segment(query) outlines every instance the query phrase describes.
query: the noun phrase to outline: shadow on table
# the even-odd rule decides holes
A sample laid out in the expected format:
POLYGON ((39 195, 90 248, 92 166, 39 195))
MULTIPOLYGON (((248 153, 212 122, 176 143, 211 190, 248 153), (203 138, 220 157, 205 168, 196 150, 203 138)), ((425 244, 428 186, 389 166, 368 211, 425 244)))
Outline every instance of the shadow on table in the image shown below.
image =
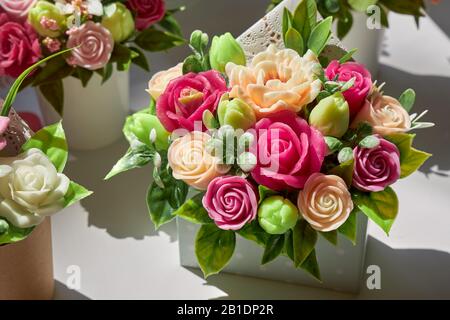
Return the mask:
MULTIPOLYGON (((66 171, 67 175, 73 177, 77 182, 94 191, 94 195, 85 199, 81 203, 89 214, 88 226, 92 225, 105 230, 113 237, 118 239, 129 238, 142 239, 147 236, 158 235, 149 218, 145 199, 148 186, 151 180, 151 171, 148 166, 140 169, 135 169, 118 175, 107 181, 102 180, 113 166, 123 155, 128 147, 123 139, 112 145, 101 149, 90 151, 72 151, 66 171)), ((176 223, 165 226, 160 229, 169 235, 173 242, 176 238, 176 223)))
POLYGON ((421 112, 427 109, 430 111, 422 120, 428 122, 433 122, 437 125, 432 128, 415 131, 412 133, 418 133, 415 139, 414 146, 419 149, 434 154, 420 170, 428 175, 432 173, 445 176, 449 176, 450 166, 450 152, 448 147, 450 143, 450 77, 434 76, 425 76, 412 74, 386 65, 381 65, 378 77, 379 81, 387 83, 385 90, 386 94, 397 97, 407 88, 414 88, 417 94, 417 98, 413 112, 421 112))
MULTIPOLYGON (((365 265, 378 265, 381 270, 381 290, 370 290, 366 288, 366 273, 361 282, 361 290, 359 294, 349 294, 311 287, 297 286, 269 280, 265 280, 229 274, 223 274, 212 276, 207 279, 206 285, 216 287, 227 295, 218 299, 403 299, 446 299, 450 298, 450 275, 448 271, 450 267, 450 254, 442 251, 422 249, 394 249, 379 241, 369 236, 365 265)), ((204 277, 199 269, 186 268, 200 277, 204 277)))
POLYGON ((446 1, 441 1, 438 5, 434 5, 428 4, 427 9, 428 14, 430 17, 440 28, 449 38, 450 36, 450 22, 449 18, 450 8, 450 2, 446 1))
POLYGON ((65 285, 59 281, 55 280, 55 287, 54 300, 91 300, 88 297, 75 290, 70 289, 65 285))

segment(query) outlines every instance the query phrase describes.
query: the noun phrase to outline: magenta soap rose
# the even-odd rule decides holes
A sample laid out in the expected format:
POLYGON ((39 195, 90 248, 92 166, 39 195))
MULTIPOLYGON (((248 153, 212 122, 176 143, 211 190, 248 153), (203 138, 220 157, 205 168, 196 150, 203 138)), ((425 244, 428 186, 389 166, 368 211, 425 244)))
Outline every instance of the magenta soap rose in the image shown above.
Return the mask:
POLYGON ((0 13, 1 9, 13 20, 19 22, 25 22, 27 19, 28 13, 37 0, 0 0, 0 13))
POLYGON ((249 181, 244 178, 237 176, 225 176, 216 178, 208 185, 207 191, 203 199, 203 206, 207 211, 210 218, 213 219, 217 226, 224 230, 239 230, 247 223, 253 221, 257 215, 258 200, 255 189, 249 181))
POLYGON ((37 34, 28 23, 21 24, 13 21, 4 13, 0 13, 0 76, 6 75, 16 78, 26 69, 38 61, 41 56, 41 51, 37 34))
POLYGON ((228 90, 224 79, 219 72, 212 70, 204 72, 197 73, 189 73, 180 77, 173 79, 166 88, 164 92, 158 99, 156 110, 159 119, 167 131, 171 132, 179 128, 183 128, 193 132, 195 121, 202 121, 203 112, 207 110, 215 112, 222 94, 228 90))
POLYGON ((355 116, 362 107, 366 98, 370 92, 373 84, 370 72, 361 64, 354 62, 348 62, 341 64, 336 60, 333 60, 328 66, 325 71, 326 76, 330 80, 336 79, 343 82, 348 81, 355 77, 354 85, 343 93, 344 96, 349 105, 351 117, 355 116))
POLYGON ((105 66, 110 59, 114 46, 114 41, 110 32, 100 24, 89 21, 79 27, 74 28, 69 31, 69 37, 67 43, 67 47, 70 48, 78 47, 73 50, 67 60, 70 65, 76 65, 91 70, 96 70, 105 66))
POLYGON ((379 146, 374 148, 363 148, 359 146, 354 149, 354 159, 353 186, 360 190, 370 192, 378 192, 383 190, 388 186, 394 183, 399 179, 401 170, 400 167, 400 153, 396 146, 392 143, 380 137, 380 142, 379 146))
POLYGON ((139 30, 143 30, 156 23, 164 18, 165 12, 165 4, 163 0, 128 0, 126 4, 136 15, 136 28, 139 30))
POLYGON ((262 119, 255 124, 256 136, 255 143, 252 147, 252 151, 257 157, 257 164, 251 173, 256 182, 269 188, 274 190, 281 191, 287 189, 301 189, 311 174, 319 172, 325 156, 326 150, 326 145, 322 134, 317 130, 309 126, 306 121, 290 111, 283 111, 266 118, 262 119))

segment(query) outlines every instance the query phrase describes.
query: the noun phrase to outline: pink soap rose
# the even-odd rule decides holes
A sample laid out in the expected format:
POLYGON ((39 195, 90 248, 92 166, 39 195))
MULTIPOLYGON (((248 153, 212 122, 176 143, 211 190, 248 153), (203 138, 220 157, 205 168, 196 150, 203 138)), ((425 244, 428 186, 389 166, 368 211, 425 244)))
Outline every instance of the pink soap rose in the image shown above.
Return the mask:
POLYGON ((167 131, 171 132, 178 128, 183 128, 193 132, 194 128, 194 122, 198 121, 201 123, 204 110, 215 111, 222 94, 227 91, 226 82, 219 72, 213 70, 197 73, 190 73, 173 79, 166 88, 164 92, 158 99, 156 108, 157 116, 167 131))
POLYGON ((354 62, 347 62, 341 65, 337 60, 333 60, 328 66, 324 72, 329 80, 334 80, 337 75, 337 80, 343 82, 348 81, 353 78, 355 78, 355 83, 350 89, 346 90, 343 94, 349 105, 351 117, 355 116, 363 106, 368 95, 372 87, 372 80, 370 72, 361 64, 354 62))
POLYGON ((6 75, 15 78, 19 76, 23 71, 38 61, 41 56, 41 51, 37 34, 28 23, 21 24, 11 21, 9 17, 4 13, 0 13, 0 76, 6 75))
MULTIPOLYGON (((10 121, 9 117, 0 116, 0 151, 4 149, 6 147, 7 143, 7 141, 4 135, 8 127, 10 121)), ((2 109, 3 105, 3 100, 0 99, 0 110, 2 109)))
POLYGON ((71 55, 67 59, 68 64, 75 65, 91 70, 96 70, 104 67, 110 59, 114 46, 114 41, 110 32, 100 24, 89 21, 80 26, 69 30, 69 37, 67 43, 67 48, 73 48, 79 46, 81 46, 71 51, 71 55))
POLYGON ((36 2, 38 0, 0 0, 0 12, 2 10, 13 20, 17 22, 25 22, 27 19, 29 11, 36 2))
POLYGON ((163 0, 128 0, 126 4, 131 10, 135 12, 136 16, 136 28, 139 30, 143 30, 149 27, 159 21, 164 17, 165 13, 165 4, 163 0))
POLYGON ((311 174, 315 173, 320 171, 326 152, 326 145, 322 134, 317 130, 309 126, 306 121, 290 111, 283 111, 266 118, 259 120, 255 126, 257 138, 255 139, 256 143, 252 147, 252 151, 257 157, 257 164, 251 173, 254 180, 258 183, 274 190, 297 189, 303 188, 305 183, 311 174))
POLYGON ((249 181, 241 177, 235 176, 225 176, 216 178, 212 180, 203 199, 203 205, 211 219, 213 219, 217 226, 224 230, 239 230, 247 223, 253 221, 257 215, 258 200, 255 189, 249 181))
POLYGON ((383 190, 388 186, 394 183, 399 179, 401 170, 400 167, 400 154, 395 144, 392 143, 384 139, 380 138, 380 142, 379 146, 371 149, 367 148, 357 147, 354 150, 354 161, 353 186, 363 191, 372 192, 378 192, 383 190))

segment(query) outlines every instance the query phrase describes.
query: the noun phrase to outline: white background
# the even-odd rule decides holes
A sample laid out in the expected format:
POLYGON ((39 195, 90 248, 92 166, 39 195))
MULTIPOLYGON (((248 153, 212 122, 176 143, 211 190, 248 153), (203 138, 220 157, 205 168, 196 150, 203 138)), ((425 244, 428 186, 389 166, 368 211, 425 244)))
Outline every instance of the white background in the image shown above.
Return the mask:
MULTIPOLYGON (((381 267, 382 289, 373 291, 367 289, 363 279, 360 294, 355 296, 319 289, 295 286, 276 282, 223 274, 204 280, 198 270, 190 270, 179 266, 176 224, 167 225, 157 233, 149 220, 145 203, 145 195, 150 177, 149 168, 132 171, 104 183, 102 179, 115 162, 127 149, 126 143, 121 141, 112 146, 92 152, 73 152, 66 172, 70 177, 94 191, 95 195, 68 209, 53 218, 53 237, 55 272, 57 282, 56 299, 204 299, 227 298, 237 299, 266 298, 375 298, 450 298, 450 153, 449 149, 450 91, 450 22, 448 18, 450 4, 444 1, 440 6, 431 8, 429 17, 421 20, 421 28, 417 31, 412 18, 391 14, 390 19, 391 26, 385 35, 381 60, 382 64, 377 79, 387 82, 386 93, 397 97, 407 87, 415 88, 418 95, 416 110, 431 109, 427 120, 436 122, 438 127, 421 132, 416 140, 416 146, 435 155, 420 171, 395 185, 401 204, 400 213, 389 238, 374 225, 370 223, 366 265, 377 265, 381 267), (77 291, 69 290, 65 284, 68 277, 67 269, 71 264, 81 267, 81 288, 77 291)), ((268 1, 258 0, 194 0, 186 2, 189 10, 177 16, 187 34, 198 27, 212 35, 230 31, 237 36, 263 15, 268 1)), ((148 95, 144 90, 151 75, 133 68, 131 76, 131 105, 135 110, 148 105, 148 95)), ((179 48, 166 53, 150 55, 152 72, 170 67, 186 56, 187 50, 179 48)), ((37 110, 33 90, 27 90, 18 99, 16 108, 20 110, 37 110)))

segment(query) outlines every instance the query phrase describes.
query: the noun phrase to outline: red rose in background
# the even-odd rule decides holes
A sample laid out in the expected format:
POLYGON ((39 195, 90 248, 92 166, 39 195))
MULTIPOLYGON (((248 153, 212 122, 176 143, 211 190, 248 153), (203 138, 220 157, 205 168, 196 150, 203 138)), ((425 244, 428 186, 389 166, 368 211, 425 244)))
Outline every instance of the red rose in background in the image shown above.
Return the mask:
POLYGON ((31 26, 27 23, 21 24, 14 22, 4 13, 0 13, 0 76, 7 75, 16 78, 26 69, 38 61, 41 56, 41 50, 37 35, 31 26))
POLYGON ((139 30, 143 30, 149 27, 159 21, 164 17, 165 13, 165 4, 163 0, 128 0, 126 4, 131 10, 135 12, 136 16, 136 28, 139 30))

